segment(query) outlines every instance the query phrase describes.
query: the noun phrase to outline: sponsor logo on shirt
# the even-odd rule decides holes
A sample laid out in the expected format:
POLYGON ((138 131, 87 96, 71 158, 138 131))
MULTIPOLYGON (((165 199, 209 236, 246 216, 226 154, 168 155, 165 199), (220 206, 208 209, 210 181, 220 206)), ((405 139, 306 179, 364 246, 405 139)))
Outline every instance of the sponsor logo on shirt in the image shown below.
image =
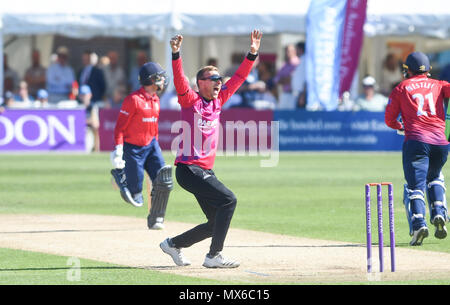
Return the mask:
POLYGON ((143 120, 141 121, 146 122, 157 122, 157 117, 151 117, 147 118, 149 117, 145 117, 141 119, 143 120))
POLYGON ((120 110, 120 114, 121 113, 125 115, 129 115, 129 113, 123 110, 120 110))
POLYGON ((218 123, 218 119, 214 119, 213 121, 205 120, 204 120, 200 118, 197 122, 197 125, 199 129, 212 129, 216 127, 218 123))

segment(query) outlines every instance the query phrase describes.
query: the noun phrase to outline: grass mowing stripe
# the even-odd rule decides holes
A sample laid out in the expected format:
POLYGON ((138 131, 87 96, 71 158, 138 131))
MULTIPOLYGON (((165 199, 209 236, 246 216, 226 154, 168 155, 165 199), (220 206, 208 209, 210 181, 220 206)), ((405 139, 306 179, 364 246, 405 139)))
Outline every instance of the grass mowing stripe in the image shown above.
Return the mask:
MULTIPOLYGON (((261 156, 217 157, 214 170, 219 179, 237 195, 238 203, 232 222, 232 227, 305 237, 364 243, 365 236, 364 186, 366 182, 389 181, 394 183, 394 196, 397 245, 406 247, 410 239, 402 200, 404 184, 400 153, 311 152, 307 153, 281 153, 277 167, 260 168, 261 156)), ((24 154, 18 155, 0 154, 0 213, 72 213, 132 216, 144 218, 148 215, 146 208, 136 209, 125 206, 117 191, 111 187, 109 153, 93 154, 24 154)), ((193 196, 175 183, 166 214, 167 220, 195 223, 205 222, 205 218, 193 196)), ((450 243, 430 239, 419 249, 450 252, 450 243)), ((165 158, 167 163, 172 164, 174 157, 166 151, 165 158)), ((448 169, 444 167, 444 175, 450 177, 448 169)))
MULTIPOLYGON (((404 182, 401 161, 401 153, 310 152, 306 153, 281 153, 277 167, 260 168, 261 157, 217 157, 214 169, 218 178, 236 194, 238 203, 231 227, 304 237, 360 243, 365 243, 364 185, 369 182, 389 181, 394 183, 395 222, 397 247, 407 247, 410 239, 402 199, 404 182)), ((117 191, 111 187, 109 153, 94 154, 0 154, 0 213, 79 214, 97 214, 131 216, 145 218, 148 214, 146 208, 136 209, 125 206, 117 191)), ((194 198, 176 183, 170 198, 167 213, 167 220, 197 223, 206 221, 194 198)), ((423 246, 414 249, 450 252, 450 243, 429 237, 423 246)), ((165 156, 167 164, 172 164, 174 157, 166 151, 165 156)), ((443 170, 444 176, 450 177, 447 165, 443 170)), ((386 225, 384 235, 389 233, 386 225)), ((384 219, 388 219, 386 209, 384 219)))
POLYGON ((0 248, 0 285, 113 285, 123 284, 132 285, 201 285, 234 284, 220 281, 181 276, 140 268, 116 265, 91 260, 72 258, 35 252, 17 250, 0 248))

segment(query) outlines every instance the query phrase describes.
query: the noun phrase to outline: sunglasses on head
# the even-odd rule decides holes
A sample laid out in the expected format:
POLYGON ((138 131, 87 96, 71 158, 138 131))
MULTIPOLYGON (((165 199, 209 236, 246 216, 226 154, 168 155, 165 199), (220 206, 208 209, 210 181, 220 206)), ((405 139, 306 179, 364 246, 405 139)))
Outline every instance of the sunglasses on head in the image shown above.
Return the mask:
POLYGON ((209 77, 202 78, 199 80, 209 80, 217 82, 218 81, 223 81, 223 77, 219 75, 214 74, 214 75, 209 76, 209 77))

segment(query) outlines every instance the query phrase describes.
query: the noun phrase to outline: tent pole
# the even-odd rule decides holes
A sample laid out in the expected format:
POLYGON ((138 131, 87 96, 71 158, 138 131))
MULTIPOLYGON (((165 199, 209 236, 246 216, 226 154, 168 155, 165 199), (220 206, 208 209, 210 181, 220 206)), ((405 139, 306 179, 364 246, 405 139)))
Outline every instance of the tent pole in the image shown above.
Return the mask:
POLYGON ((171 92, 174 86, 173 81, 172 60, 172 52, 171 47, 169 42, 172 37, 174 34, 174 30, 171 28, 167 28, 165 31, 164 39, 165 53, 165 62, 166 72, 169 77, 169 83, 167 87, 166 92, 171 92))

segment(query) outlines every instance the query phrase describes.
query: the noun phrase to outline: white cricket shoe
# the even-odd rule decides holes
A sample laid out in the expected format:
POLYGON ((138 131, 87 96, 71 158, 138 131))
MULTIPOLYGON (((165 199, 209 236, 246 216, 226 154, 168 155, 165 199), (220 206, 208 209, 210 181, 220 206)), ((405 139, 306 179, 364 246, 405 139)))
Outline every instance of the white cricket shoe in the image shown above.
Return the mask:
POLYGON ((157 219, 156 217, 156 222, 154 224, 149 226, 149 229, 154 230, 161 230, 165 228, 164 223, 163 225, 164 219, 162 217, 158 217, 157 219))
POLYGON ((165 227, 163 223, 156 222, 153 226, 148 229, 155 230, 161 230, 165 228, 163 227, 165 227))
POLYGON ((206 254, 205 260, 203 264, 204 267, 209 268, 236 268, 240 266, 240 263, 236 261, 230 260, 225 259, 220 252, 217 255, 211 258, 207 255, 206 254))
POLYGON ((441 215, 437 215, 433 218, 432 222, 435 227, 435 232, 434 236, 439 239, 443 239, 446 238, 447 234, 447 230, 445 226, 445 220, 443 216, 441 215))
POLYGON ((422 245, 423 239, 426 239, 424 238, 428 237, 428 229, 425 225, 417 230, 416 229, 413 233, 413 237, 410 243, 411 246, 418 246, 422 245))
POLYGON ((160 243, 160 247, 164 253, 169 254, 167 255, 171 256, 175 264, 179 266, 186 266, 191 265, 191 262, 186 258, 184 256, 181 252, 181 249, 169 246, 169 237, 162 242, 160 243))

